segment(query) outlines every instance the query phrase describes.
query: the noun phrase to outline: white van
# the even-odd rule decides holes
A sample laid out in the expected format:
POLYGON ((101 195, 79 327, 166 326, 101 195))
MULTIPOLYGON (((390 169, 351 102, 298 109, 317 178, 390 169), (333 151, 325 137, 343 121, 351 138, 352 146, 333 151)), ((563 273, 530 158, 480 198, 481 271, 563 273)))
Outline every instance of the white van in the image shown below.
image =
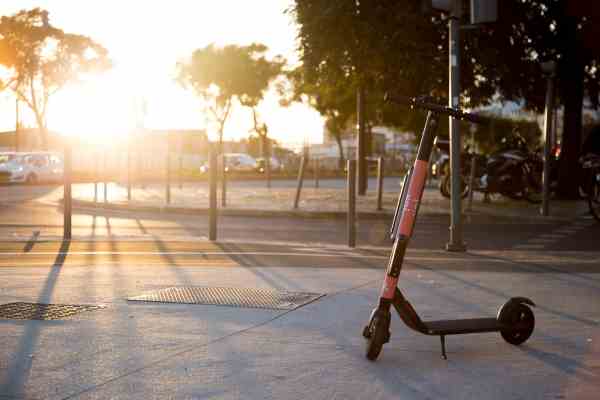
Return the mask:
POLYGON ((256 170, 257 164, 256 159, 249 155, 244 153, 225 153, 224 155, 226 162, 226 171, 229 172, 235 171, 240 172, 251 172, 256 170))
POLYGON ((64 167, 62 157, 56 153, 46 152, 7 152, 5 153, 0 153, 0 182, 5 183, 25 183, 32 184, 40 182, 46 183, 53 182, 58 182, 62 180, 64 167))

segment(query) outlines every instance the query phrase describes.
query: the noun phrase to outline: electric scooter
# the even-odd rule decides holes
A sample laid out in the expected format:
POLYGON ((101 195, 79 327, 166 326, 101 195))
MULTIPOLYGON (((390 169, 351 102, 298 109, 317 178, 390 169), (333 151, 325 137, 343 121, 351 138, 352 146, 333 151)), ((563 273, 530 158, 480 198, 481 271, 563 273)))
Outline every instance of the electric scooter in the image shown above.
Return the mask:
POLYGON ((429 321, 423 321, 412 306, 406 299, 397 286, 406 250, 413 231, 426 181, 430 156, 434 143, 439 121, 441 115, 449 115, 456 119, 479 123, 484 123, 483 119, 473 114, 429 102, 425 97, 413 98, 386 95, 386 101, 392 101, 428 111, 422 136, 415 161, 405 178, 398 200, 390 232, 394 242, 381 292, 378 306, 373 310, 368 324, 364 327, 363 335, 366 340, 366 357, 372 361, 377 359, 385 343, 389 342, 390 336, 391 305, 395 308, 401 319, 409 328, 426 335, 440 336, 442 358, 447 360, 445 341, 445 336, 452 335, 476 333, 499 332, 505 341, 514 345, 520 345, 528 339, 534 330, 535 319, 531 306, 536 306, 530 299, 523 297, 513 297, 501 306, 496 317, 429 321))

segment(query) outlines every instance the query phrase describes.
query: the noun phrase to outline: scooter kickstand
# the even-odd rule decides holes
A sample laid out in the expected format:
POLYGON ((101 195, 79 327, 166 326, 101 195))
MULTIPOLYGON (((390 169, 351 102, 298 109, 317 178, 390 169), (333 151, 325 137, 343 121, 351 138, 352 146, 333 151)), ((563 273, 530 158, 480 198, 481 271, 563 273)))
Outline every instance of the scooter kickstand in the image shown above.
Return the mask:
POLYGON ((441 347, 442 355, 442 359, 447 360, 446 350, 445 341, 445 335, 440 335, 441 347))

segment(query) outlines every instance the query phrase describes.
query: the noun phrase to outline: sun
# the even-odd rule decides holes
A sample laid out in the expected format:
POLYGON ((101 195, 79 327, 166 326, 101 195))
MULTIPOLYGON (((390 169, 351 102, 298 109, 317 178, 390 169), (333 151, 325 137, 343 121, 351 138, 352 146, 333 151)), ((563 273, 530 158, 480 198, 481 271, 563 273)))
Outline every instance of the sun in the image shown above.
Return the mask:
POLYGON ((130 94, 125 90, 119 88, 119 82, 115 78, 114 74, 107 73, 79 83, 70 85, 54 95, 50 102, 47 120, 49 129, 67 136, 76 136, 87 142, 101 144, 107 144, 112 142, 117 138, 125 136, 135 127, 135 112, 130 94))

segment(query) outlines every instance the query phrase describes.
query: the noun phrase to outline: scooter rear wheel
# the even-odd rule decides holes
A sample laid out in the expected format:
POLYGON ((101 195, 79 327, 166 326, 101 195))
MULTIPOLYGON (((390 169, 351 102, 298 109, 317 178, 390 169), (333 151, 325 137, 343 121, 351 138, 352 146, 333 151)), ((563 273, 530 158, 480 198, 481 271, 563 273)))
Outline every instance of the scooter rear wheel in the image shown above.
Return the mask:
POLYGON ((535 326, 535 319, 533 311, 526 305, 521 303, 517 303, 505 308, 504 307, 499 316, 499 320, 508 326, 507 328, 500 331, 501 335, 506 342, 515 345, 519 345, 525 342, 532 334, 535 326))
POLYGON ((376 312, 369 324, 364 330, 363 335, 366 339, 366 345, 365 354, 367 358, 372 361, 376 360, 381 352, 383 345, 389 341, 390 334, 389 331, 390 321, 389 314, 387 317, 379 312, 376 312))

